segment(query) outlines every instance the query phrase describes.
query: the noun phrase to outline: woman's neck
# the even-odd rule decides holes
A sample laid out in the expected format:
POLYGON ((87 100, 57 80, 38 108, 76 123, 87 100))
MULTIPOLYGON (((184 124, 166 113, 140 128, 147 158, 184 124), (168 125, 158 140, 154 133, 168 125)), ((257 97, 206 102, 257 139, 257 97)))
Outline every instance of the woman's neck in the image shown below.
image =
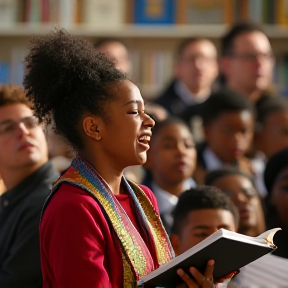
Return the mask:
POLYGON ((99 164, 103 161, 96 161, 83 155, 82 156, 79 152, 79 156, 90 164, 96 171, 106 182, 111 190, 113 194, 120 194, 122 177, 123 175, 123 171, 113 168, 113 165, 109 165, 109 163, 105 162, 104 161, 105 165, 99 164))

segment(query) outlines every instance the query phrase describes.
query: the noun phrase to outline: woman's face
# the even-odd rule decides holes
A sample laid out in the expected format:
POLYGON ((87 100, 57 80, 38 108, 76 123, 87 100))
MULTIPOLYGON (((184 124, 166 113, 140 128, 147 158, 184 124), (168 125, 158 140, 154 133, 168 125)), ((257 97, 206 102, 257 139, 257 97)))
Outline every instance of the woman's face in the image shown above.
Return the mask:
POLYGON ((116 169, 122 169, 128 166, 145 164, 147 156, 147 151, 149 148, 149 144, 152 133, 151 130, 155 123, 144 111, 144 103, 138 87, 129 80, 124 80, 116 85, 114 89, 117 94, 117 99, 109 102, 105 108, 106 109, 107 119, 105 119, 101 133, 101 143, 102 151, 105 155, 107 160, 116 165, 116 169))

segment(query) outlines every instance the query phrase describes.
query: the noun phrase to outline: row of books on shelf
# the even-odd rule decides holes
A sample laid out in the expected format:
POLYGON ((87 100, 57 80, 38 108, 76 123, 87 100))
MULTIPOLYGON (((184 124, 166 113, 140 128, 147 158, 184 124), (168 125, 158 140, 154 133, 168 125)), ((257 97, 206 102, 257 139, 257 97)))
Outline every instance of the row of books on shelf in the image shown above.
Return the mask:
MULTIPOLYGON (((173 74, 173 57, 169 51, 146 51, 144 54, 139 51, 131 51, 131 57, 132 69, 131 78, 140 88, 144 97, 152 97, 159 93, 163 88, 163 87, 171 78, 173 74)), ((24 73, 24 66, 23 61, 27 52, 27 48, 13 48, 11 52, 11 58, 7 61, 0 61, 0 83, 13 83, 22 86, 24 73)))
POLYGON ((21 48, 13 48, 11 52, 11 54, 10 61, 1 61, 0 59, 0 84, 4 84, 11 83, 21 86, 23 85, 24 71, 24 65, 23 61, 25 56, 27 52, 27 49, 21 48))
POLYGON ((262 23, 271 24, 288 24, 288 0, 178 0, 71 0, 0 0, 0 26, 18 23, 56 23, 63 27, 71 25, 83 24, 90 24, 100 27, 115 26, 127 23, 138 24, 230 24, 240 20, 251 20, 262 23))
MULTIPOLYGON (((131 57, 132 69, 131 78, 139 87, 144 97, 149 98, 154 97, 161 92, 173 76, 173 56, 170 51, 147 51, 143 52, 139 51, 131 51, 131 57)), ((26 48, 13 48, 11 52, 10 61, 0 61, 0 83, 13 83, 22 86, 24 73, 24 67, 23 60, 27 52, 26 48)), ((277 58, 277 62, 274 71, 274 84, 279 88, 279 93, 285 96, 288 96, 288 54, 285 54, 277 58)))

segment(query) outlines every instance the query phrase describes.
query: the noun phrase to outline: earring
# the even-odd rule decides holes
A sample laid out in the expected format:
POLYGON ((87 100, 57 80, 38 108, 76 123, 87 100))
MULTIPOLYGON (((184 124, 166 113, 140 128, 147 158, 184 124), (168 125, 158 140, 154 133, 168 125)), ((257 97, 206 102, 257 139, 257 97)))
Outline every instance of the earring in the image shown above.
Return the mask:
MULTIPOLYGON (((101 140, 102 137, 100 136, 98 137, 96 137, 97 142, 98 141, 101 140)), ((99 133, 100 132, 97 126, 96 128, 96 132, 99 133)))

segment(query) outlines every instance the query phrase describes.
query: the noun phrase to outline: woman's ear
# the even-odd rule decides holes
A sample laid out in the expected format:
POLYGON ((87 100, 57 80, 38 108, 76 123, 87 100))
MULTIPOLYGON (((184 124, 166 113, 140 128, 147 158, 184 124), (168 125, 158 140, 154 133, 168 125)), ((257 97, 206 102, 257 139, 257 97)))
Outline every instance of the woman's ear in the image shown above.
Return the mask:
POLYGON ((91 138, 97 140, 97 141, 101 140, 102 137, 101 132, 102 123, 99 118, 100 117, 94 116, 89 116, 84 118, 82 123, 83 129, 85 134, 91 138))
POLYGON ((179 255, 179 249, 180 241, 179 236, 178 236, 175 234, 171 234, 170 239, 171 243, 176 255, 179 255))

